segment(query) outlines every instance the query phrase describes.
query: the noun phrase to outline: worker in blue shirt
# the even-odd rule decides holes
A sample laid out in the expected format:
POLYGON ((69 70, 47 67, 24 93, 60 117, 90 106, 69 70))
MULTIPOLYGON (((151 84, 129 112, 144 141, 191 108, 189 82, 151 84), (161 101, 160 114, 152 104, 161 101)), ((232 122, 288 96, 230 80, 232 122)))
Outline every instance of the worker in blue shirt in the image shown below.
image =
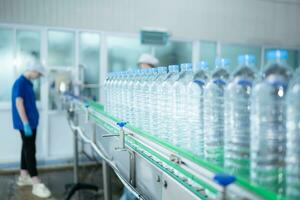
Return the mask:
POLYGON ((13 127, 20 132, 22 140, 21 165, 20 175, 17 182, 18 186, 32 185, 32 193, 37 196, 43 198, 47 198, 51 196, 51 192, 49 190, 41 181, 38 177, 36 158, 36 144, 35 144, 37 128, 39 123, 39 115, 36 103, 35 95, 33 87, 33 83, 31 81, 39 78, 45 74, 45 70, 43 66, 38 61, 27 63, 26 70, 14 83, 12 91, 12 107, 13 127))

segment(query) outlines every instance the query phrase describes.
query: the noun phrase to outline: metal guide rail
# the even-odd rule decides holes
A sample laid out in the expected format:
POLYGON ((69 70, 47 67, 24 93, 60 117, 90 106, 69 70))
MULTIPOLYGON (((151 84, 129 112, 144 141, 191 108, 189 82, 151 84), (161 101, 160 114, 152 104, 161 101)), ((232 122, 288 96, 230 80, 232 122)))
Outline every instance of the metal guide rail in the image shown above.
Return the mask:
MULTIPOLYGON (((161 182, 162 190, 167 190, 168 184, 169 179, 176 183, 177 187, 172 193, 177 193, 177 189, 185 193, 182 198, 195 199, 266 199, 270 200, 274 199, 285 199, 265 189, 257 186, 251 185, 248 181, 241 178, 228 175, 220 167, 213 165, 178 147, 174 146, 169 143, 142 131, 134 127, 127 123, 117 119, 104 112, 103 106, 92 101, 81 99, 72 95, 65 95, 65 101, 71 109, 76 109, 76 113, 84 114, 86 122, 93 123, 105 132, 102 139, 115 136, 117 145, 114 151, 124 151, 128 152, 130 156, 129 175, 128 179, 124 178, 120 172, 120 166, 118 166, 110 159, 110 155, 105 155, 105 149, 88 139, 82 131, 79 135, 83 140, 91 144, 93 148, 103 159, 107 160, 110 165, 124 184, 140 199, 149 199, 143 193, 143 189, 137 189, 139 183, 137 175, 136 162, 143 160, 147 161, 151 167, 163 174, 162 177, 157 175, 155 182, 161 182)), ((160 199, 174 199, 174 196, 171 198, 166 191, 166 194, 162 194, 160 199)), ((81 129, 71 124, 73 129, 81 129)), ((178 192, 178 199, 180 195, 178 192)))

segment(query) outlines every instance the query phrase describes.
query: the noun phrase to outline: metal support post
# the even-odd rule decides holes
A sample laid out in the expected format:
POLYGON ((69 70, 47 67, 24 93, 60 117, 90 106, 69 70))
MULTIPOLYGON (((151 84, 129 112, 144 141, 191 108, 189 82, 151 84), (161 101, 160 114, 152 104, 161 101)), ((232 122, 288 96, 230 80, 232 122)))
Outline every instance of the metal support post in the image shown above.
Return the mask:
POLYGON ((104 196, 104 200, 112 200, 111 183, 111 169, 107 162, 104 159, 102 162, 103 178, 103 182, 104 196))

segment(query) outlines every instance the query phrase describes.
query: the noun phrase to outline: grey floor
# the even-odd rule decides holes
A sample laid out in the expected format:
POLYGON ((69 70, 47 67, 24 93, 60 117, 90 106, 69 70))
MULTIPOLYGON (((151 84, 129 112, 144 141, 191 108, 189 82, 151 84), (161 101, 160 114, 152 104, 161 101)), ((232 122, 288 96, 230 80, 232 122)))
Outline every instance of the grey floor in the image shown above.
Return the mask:
MULTIPOLYGON (((48 186, 52 193, 52 197, 47 200, 63 200, 67 194, 65 185, 73 182, 73 173, 72 168, 68 168, 52 169, 40 170, 40 176, 43 182, 48 186)), ((16 184, 18 174, 2 174, 0 177, 0 200, 37 200, 41 199, 32 195, 30 186, 18 187, 16 184)), ((96 185, 102 190, 102 170, 101 165, 94 165, 90 166, 80 167, 80 182, 89 183, 96 185)), ((103 199, 102 192, 97 193, 89 191, 82 191, 72 199, 80 200, 84 200, 103 199)), ((112 174, 112 184, 113 200, 119 199, 122 190, 122 186, 118 179, 112 174)))

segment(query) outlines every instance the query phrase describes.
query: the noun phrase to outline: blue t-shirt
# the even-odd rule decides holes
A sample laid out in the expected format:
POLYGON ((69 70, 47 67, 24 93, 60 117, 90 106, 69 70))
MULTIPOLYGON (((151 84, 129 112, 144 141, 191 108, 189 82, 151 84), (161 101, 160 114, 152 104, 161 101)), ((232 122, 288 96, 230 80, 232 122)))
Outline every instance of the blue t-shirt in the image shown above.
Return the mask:
POLYGON ((16 107, 16 98, 19 97, 23 98, 24 105, 26 114, 28 118, 29 122, 30 125, 32 129, 36 129, 38 125, 39 119, 39 114, 37 109, 34 91, 32 82, 24 77, 22 74, 15 82, 13 86, 12 93, 12 109, 13 125, 14 129, 21 130, 23 130, 23 124, 16 107))

